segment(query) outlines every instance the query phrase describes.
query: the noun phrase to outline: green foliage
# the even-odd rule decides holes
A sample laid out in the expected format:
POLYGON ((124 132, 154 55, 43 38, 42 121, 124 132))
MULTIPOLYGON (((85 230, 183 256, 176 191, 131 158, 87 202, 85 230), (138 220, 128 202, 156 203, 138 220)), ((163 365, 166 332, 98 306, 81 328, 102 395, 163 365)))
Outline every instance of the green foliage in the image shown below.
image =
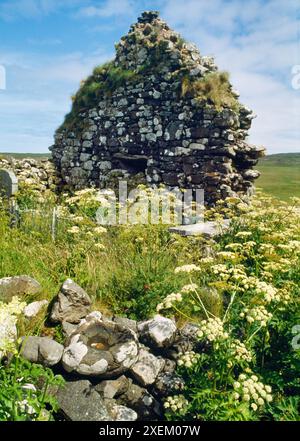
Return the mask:
POLYGON ((205 101, 214 105, 218 111, 222 110, 225 106, 237 111, 239 110, 239 103, 232 93, 229 78, 229 74, 226 72, 213 72, 205 75, 203 79, 193 80, 188 76, 184 76, 182 80, 182 96, 190 96, 200 101, 198 102, 205 101))
POLYGON ((92 75, 85 80, 81 82, 81 85, 77 93, 72 98, 73 104, 71 112, 66 115, 64 123, 59 130, 60 130, 66 127, 73 127, 79 123, 78 115, 86 110, 97 105, 97 102, 105 97, 109 97, 114 91, 120 87, 125 86, 128 82, 133 81, 138 79, 138 73, 131 70, 126 70, 115 66, 113 62, 109 62, 101 66, 97 66, 94 70, 92 75))
POLYGON ((39 365, 31 363, 16 355, 6 366, 0 364, 0 421, 42 421, 51 420, 53 412, 56 412, 58 408, 57 402, 54 396, 50 394, 50 387, 56 386, 60 386, 64 383, 62 377, 54 375, 52 371, 39 365))
POLYGON ((231 229, 218 239, 218 244, 214 248, 214 258, 198 260, 198 264, 185 265, 176 269, 177 274, 182 274, 182 284, 191 283, 179 290, 177 297, 167 297, 158 309, 178 315, 189 316, 200 326, 196 339, 196 352, 181 354, 179 360, 179 374, 183 377, 186 386, 183 392, 187 404, 184 414, 175 405, 167 403, 166 414, 168 419, 233 420, 289 420, 298 421, 300 417, 300 351, 294 342, 299 341, 299 335, 295 338, 300 320, 300 256, 299 199, 294 198, 289 205, 261 196, 248 207, 243 205, 236 211, 239 201, 232 198, 220 203, 219 208, 211 210, 211 217, 219 218, 221 211, 231 218, 231 229), (206 304, 201 289, 204 285, 215 289, 222 295, 224 308, 219 316, 206 304), (198 318, 194 315, 198 308, 198 318))
MULTIPOLYGON (((215 241, 208 241, 204 238, 183 238, 170 234, 167 225, 122 225, 103 228, 95 223, 95 214, 100 206, 105 212, 105 205, 95 189, 85 189, 49 203, 34 200, 36 208, 42 211, 42 217, 32 217, 31 213, 21 213, 19 228, 10 228, 7 210, 0 204, 0 277, 27 273, 42 284, 44 290, 36 299, 52 298, 58 291, 59 285, 70 277, 85 289, 94 301, 94 309, 110 314, 124 315, 138 320, 151 317, 157 312, 175 318, 178 324, 193 322, 200 326, 196 338, 195 354, 181 354, 193 360, 179 364, 178 374, 182 376, 186 386, 176 403, 187 408, 177 407, 173 403, 166 410, 167 420, 231 420, 299 420, 300 372, 300 351, 292 345, 295 337, 294 326, 300 324, 300 258, 299 199, 295 198, 288 204, 260 195, 249 206, 235 198, 229 198, 205 213, 207 219, 221 220, 225 216, 231 219, 230 229, 215 241), (48 214, 59 201, 59 221, 55 242, 49 232, 48 214), (242 376, 253 381, 250 399, 246 394, 242 376), (255 396, 255 387, 261 395, 255 396)), ((43 321, 40 316, 38 323, 25 326, 24 334, 44 332, 43 321)), ((59 341, 64 341, 61 329, 57 327, 53 336, 59 341)), ((23 195, 24 204, 31 200, 30 192, 23 195)))

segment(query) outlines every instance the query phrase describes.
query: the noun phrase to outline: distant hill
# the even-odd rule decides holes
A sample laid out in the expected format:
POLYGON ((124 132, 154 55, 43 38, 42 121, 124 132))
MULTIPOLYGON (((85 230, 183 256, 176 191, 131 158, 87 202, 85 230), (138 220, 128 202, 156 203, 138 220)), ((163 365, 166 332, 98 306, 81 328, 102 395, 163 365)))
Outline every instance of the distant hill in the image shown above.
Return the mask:
POLYGON ((277 154, 267 156, 261 159, 256 167, 261 173, 261 177, 256 182, 256 186, 260 188, 267 193, 283 200, 287 200, 293 196, 300 197, 300 153, 285 153, 277 154))
POLYGON ((276 165, 285 166, 293 166, 296 164, 300 165, 300 152, 298 153, 284 153, 268 155, 260 160, 260 164, 276 165))
POLYGON ((0 152, 0 158, 3 157, 12 157, 16 159, 33 158, 33 159, 50 158, 51 154, 49 153, 14 153, 4 152, 0 152))

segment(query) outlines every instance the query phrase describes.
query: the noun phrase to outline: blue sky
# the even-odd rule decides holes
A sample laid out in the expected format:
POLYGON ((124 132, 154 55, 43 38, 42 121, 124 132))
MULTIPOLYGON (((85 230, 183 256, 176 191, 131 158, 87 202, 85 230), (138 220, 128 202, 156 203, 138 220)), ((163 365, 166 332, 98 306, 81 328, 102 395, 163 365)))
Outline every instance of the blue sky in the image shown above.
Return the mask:
POLYGON ((0 151, 45 152, 53 142, 53 133, 61 123, 65 113, 69 111, 71 103, 70 96, 77 90, 80 80, 86 77, 95 66, 114 57, 114 45, 141 13, 144 9, 158 9, 162 17, 187 39, 196 43, 202 55, 214 55, 219 68, 230 71, 232 83, 241 92, 241 101, 253 109, 258 116, 254 121, 250 134, 250 142, 266 145, 269 153, 300 151, 300 90, 292 87, 292 67, 300 64, 299 33, 299 0, 104 0, 0 0, 0 76, 4 66, 6 74, 6 90, 0 90, 0 151))

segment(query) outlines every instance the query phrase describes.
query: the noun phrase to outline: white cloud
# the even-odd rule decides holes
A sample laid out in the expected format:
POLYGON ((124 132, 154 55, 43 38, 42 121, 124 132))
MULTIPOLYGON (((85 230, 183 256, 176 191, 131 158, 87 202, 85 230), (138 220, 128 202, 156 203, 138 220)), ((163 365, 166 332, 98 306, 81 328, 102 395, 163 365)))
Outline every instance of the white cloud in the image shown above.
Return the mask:
POLYGON ((11 0, 13 1, 7 0, 0 3, 0 18, 7 21, 12 21, 20 18, 27 19, 34 19, 54 13, 61 9, 66 9, 75 7, 83 1, 81 0, 11 0))
POLYGON ((129 0, 107 0, 104 5, 98 6, 93 6, 93 5, 81 8, 76 15, 79 17, 109 17, 123 15, 129 15, 133 10, 133 2, 129 0))
POLYGON ((101 47, 87 55, 80 52, 66 54, 59 56, 41 55, 37 56, 33 53, 0 53, 0 60, 5 63, 8 75, 7 91, 0 91, 0 151, 6 151, 14 149, 21 151, 46 151, 53 142, 53 135, 58 126, 62 123, 65 114, 70 110, 71 102, 70 96, 78 89, 79 81, 91 73, 93 67, 111 58, 111 54, 106 54, 101 47))
MULTIPOLYGON (((250 134, 250 142, 266 145, 270 153, 282 151, 300 151, 299 139, 300 91, 291 88, 291 65, 300 64, 297 36, 299 29, 296 12, 298 0, 283 1, 279 0, 192 0, 154 0, 149 6, 149 0, 120 0, 94 1, 72 0, 9 0, 0 2, 0 19, 36 18, 55 13, 64 8, 64 14, 69 12, 79 19, 95 17, 99 19, 96 26, 90 30, 112 29, 112 18, 128 20, 142 10, 151 8, 160 9, 162 18, 166 19, 173 28, 182 33, 185 38, 196 43, 203 55, 215 55, 218 66, 230 72, 233 85, 241 92, 241 101, 252 108, 258 116, 254 121, 250 134)), ((77 89, 80 80, 90 74, 94 66, 113 58, 113 41, 110 54, 102 48, 93 51, 75 52, 58 55, 10 52, 0 53, 0 63, 7 68, 7 91, 0 91, 0 113, 1 149, 13 148, 17 143, 22 151, 39 146, 39 151, 44 150, 52 143, 52 135, 71 105, 70 97, 77 89)), ((45 36, 45 39, 29 41, 32 46, 56 44, 55 40, 45 36)), ((89 19, 83 23, 91 23, 89 19)))
POLYGON ((285 3, 278 0, 250 0, 243 2, 236 0, 229 1, 215 0, 188 0, 184 2, 177 0, 166 0, 161 15, 175 28, 181 32, 187 39, 195 42, 203 55, 214 55, 218 66, 222 69, 228 70, 231 74, 232 83, 241 92, 241 101, 252 108, 258 116, 253 122, 250 132, 250 141, 265 145, 270 153, 286 151, 300 151, 300 130, 299 126, 300 104, 300 91, 293 90, 291 86, 291 67, 295 64, 300 64, 299 53, 297 43, 297 34, 299 30, 299 23, 296 18, 297 0, 291 0, 285 3))

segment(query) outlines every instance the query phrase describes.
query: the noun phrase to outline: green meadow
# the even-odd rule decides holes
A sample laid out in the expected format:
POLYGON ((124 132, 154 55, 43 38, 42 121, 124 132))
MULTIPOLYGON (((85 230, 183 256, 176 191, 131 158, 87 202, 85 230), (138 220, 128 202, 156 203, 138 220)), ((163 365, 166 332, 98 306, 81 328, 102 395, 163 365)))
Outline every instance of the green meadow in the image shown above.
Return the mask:
POLYGON ((256 186, 260 188, 265 192, 282 200, 288 200, 291 196, 300 197, 300 153, 289 153, 285 154, 276 154, 267 156, 260 161, 256 168, 261 172, 261 177, 256 182, 256 186))

